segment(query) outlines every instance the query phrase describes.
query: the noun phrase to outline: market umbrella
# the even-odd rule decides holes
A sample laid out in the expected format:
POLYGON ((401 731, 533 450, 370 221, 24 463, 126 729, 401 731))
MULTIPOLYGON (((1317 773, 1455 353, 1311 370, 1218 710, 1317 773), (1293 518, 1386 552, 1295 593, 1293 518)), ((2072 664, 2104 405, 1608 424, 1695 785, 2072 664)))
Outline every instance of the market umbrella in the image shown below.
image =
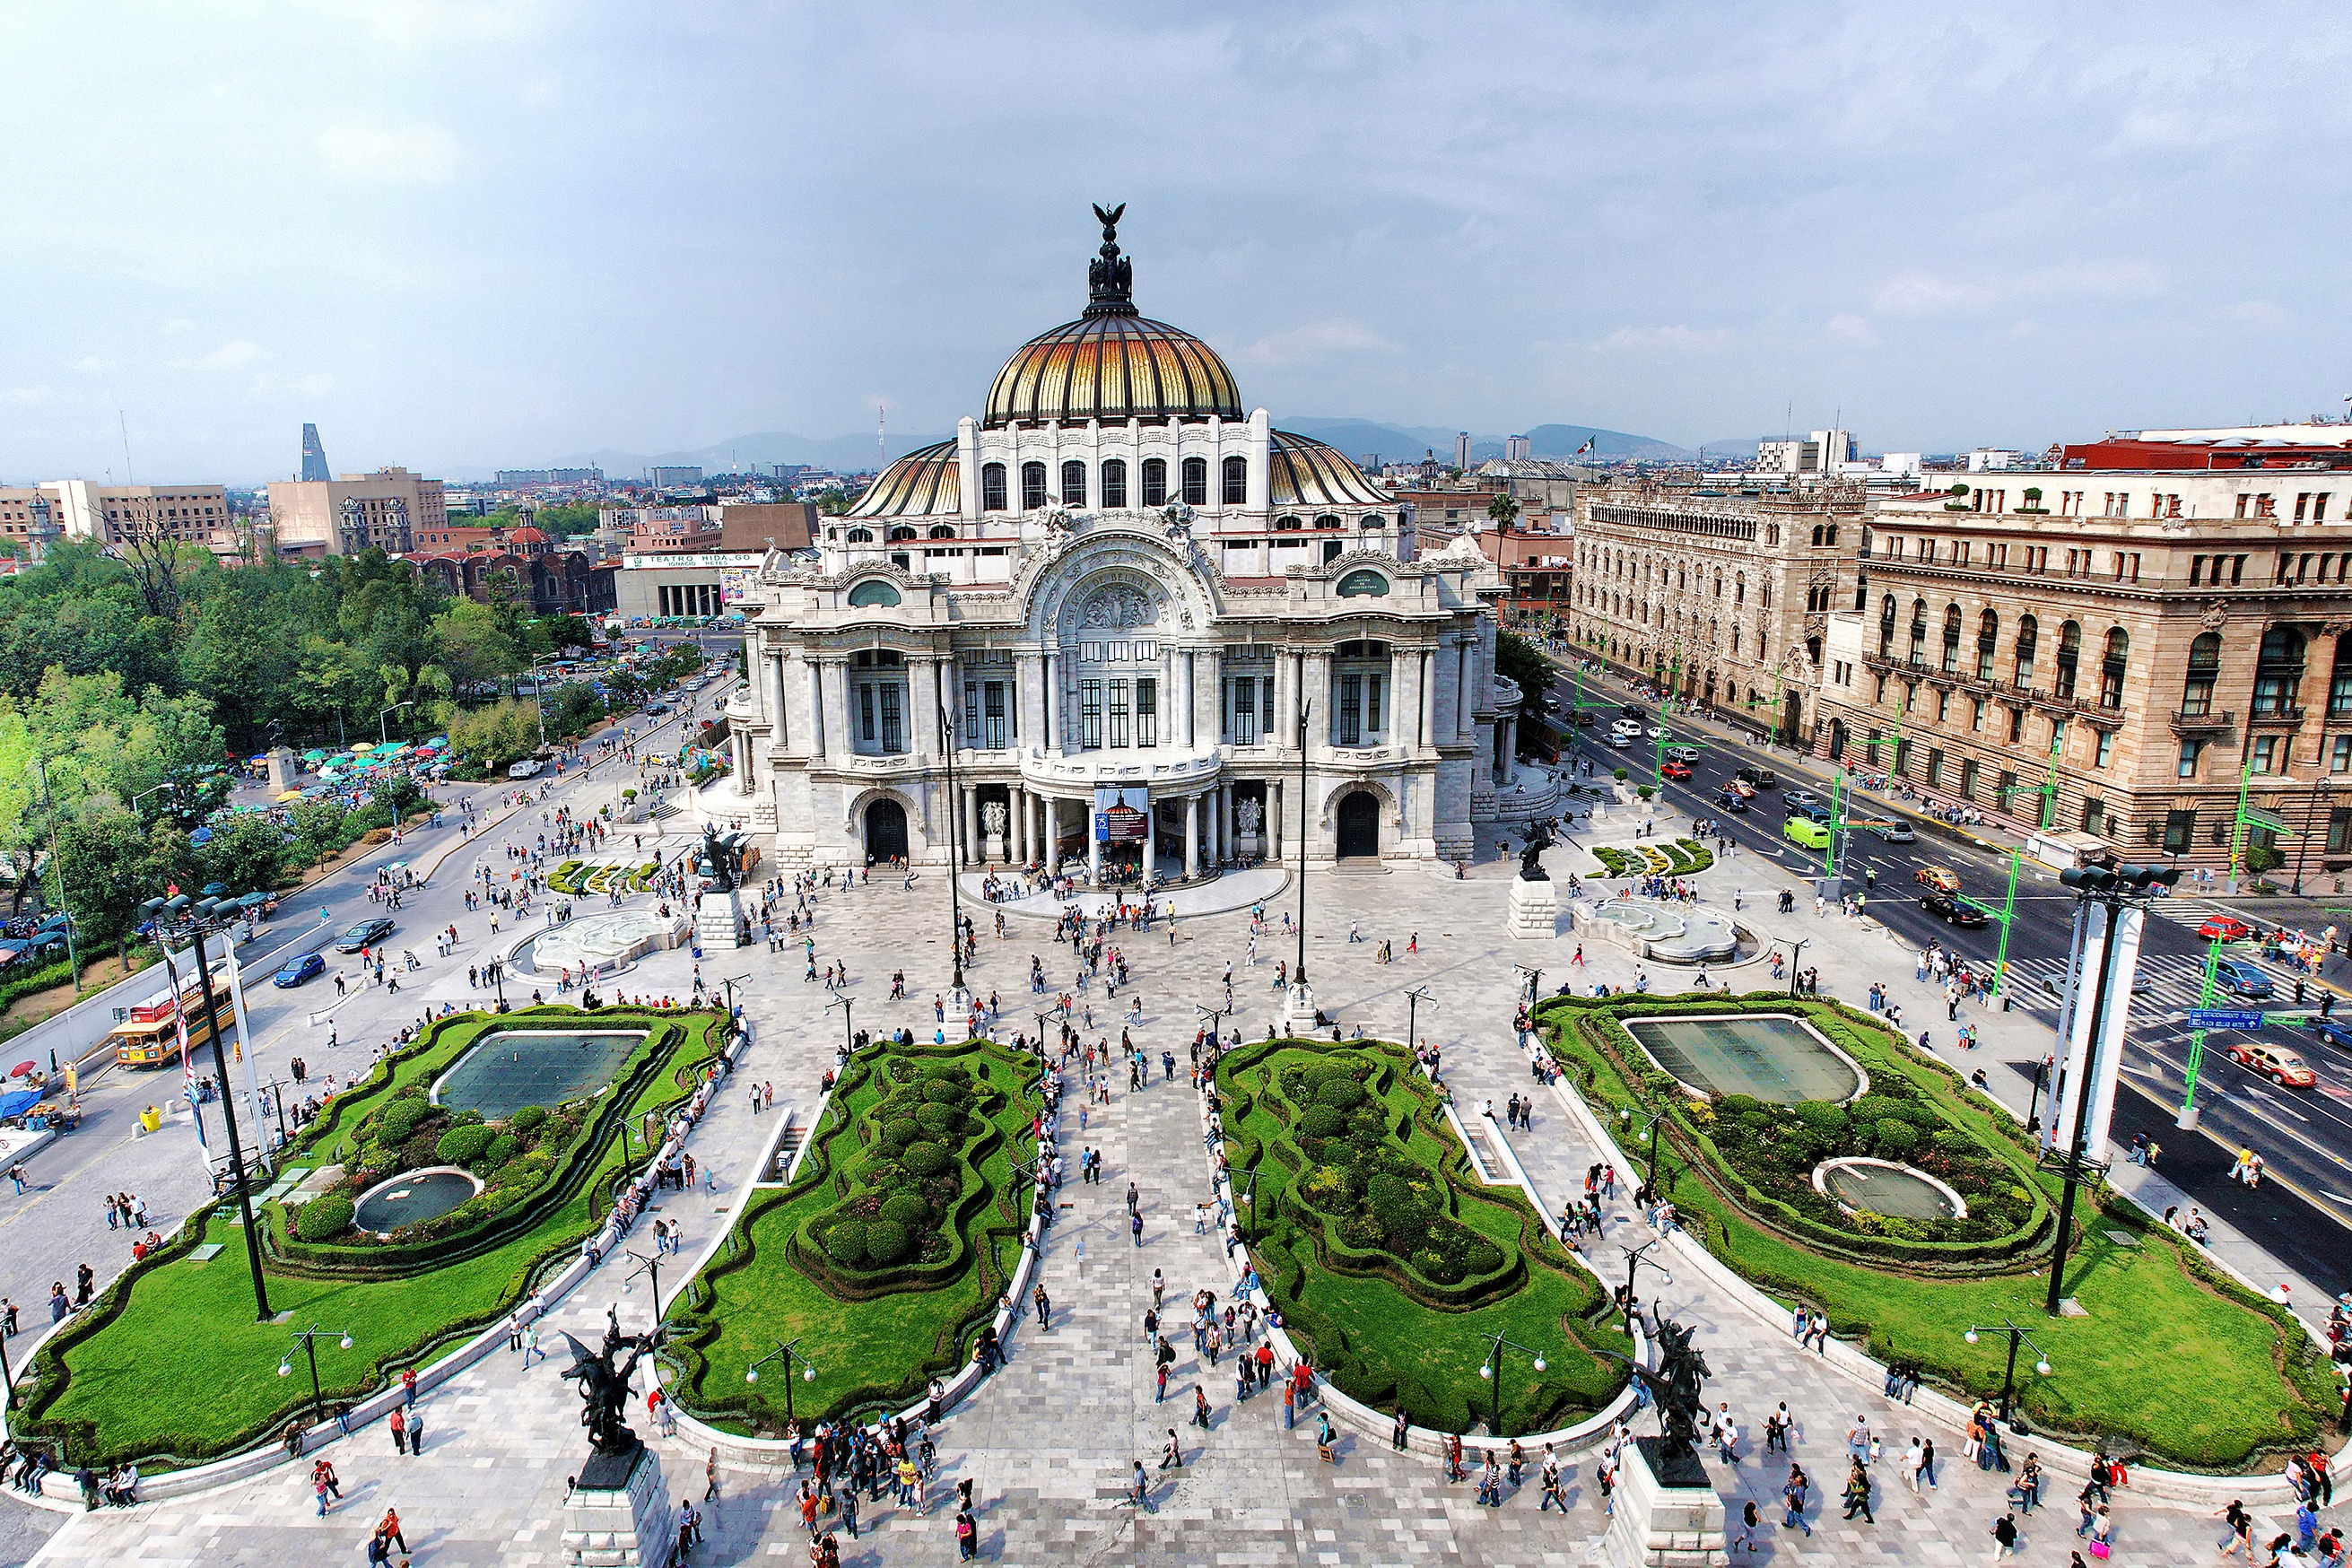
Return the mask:
POLYGON ((362 742, 352 744, 349 749, 354 754, 361 754, 368 752, 375 749, 377 743, 362 742))
POLYGON ((306 752, 302 754, 305 761, 317 762, 325 760, 329 754, 322 750, 314 749, 306 752))
POLYGON ((255 765, 268 763, 268 754, 256 754, 247 760, 255 765))
POLYGON ((303 792, 297 790, 289 790, 282 793, 276 798, 278 803, 287 803, 303 798, 303 792))
POLYGON ((448 738, 444 735, 435 737, 423 743, 427 747, 434 748, 442 748, 448 745, 448 738))
POLYGON ((37 1064, 30 1059, 20 1063, 11 1069, 7 1076, 11 1079, 23 1078, 37 1070, 37 1064))
POLYGON ((201 826, 190 835, 191 845, 202 845, 209 842, 213 837, 212 830, 207 826, 201 826))

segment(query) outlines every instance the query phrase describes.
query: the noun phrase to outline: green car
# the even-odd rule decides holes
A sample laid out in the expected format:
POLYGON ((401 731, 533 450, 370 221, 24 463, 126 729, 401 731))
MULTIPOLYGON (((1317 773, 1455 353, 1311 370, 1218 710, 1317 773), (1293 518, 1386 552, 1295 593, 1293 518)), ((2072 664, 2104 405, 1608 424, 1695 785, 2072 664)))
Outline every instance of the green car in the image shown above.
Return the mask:
POLYGON ((1803 816, 1792 816, 1784 820, 1783 836, 1786 840, 1801 847, 1813 850, 1826 849, 1831 841, 1831 829, 1826 826, 1803 816))

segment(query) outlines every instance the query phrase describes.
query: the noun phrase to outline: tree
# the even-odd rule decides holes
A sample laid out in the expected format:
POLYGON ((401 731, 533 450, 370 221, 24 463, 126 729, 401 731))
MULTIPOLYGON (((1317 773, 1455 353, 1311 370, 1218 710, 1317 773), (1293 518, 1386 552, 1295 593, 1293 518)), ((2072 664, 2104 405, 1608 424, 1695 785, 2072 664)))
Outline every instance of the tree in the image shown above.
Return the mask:
POLYGON ((563 615, 545 619, 541 624, 551 649, 587 649, 593 647, 595 640, 594 631, 583 617, 575 615, 563 615))
POLYGON ((303 865, 318 865, 341 847, 344 809, 330 798, 302 799, 293 803, 289 814, 290 837, 294 847, 301 854, 303 865))
POLYGON ((1521 510, 1519 503, 1506 490, 1496 494, 1490 500, 1486 509, 1487 516, 1500 528, 1507 531, 1521 510))
POLYGON ((501 628, 492 609, 469 599, 454 603, 432 621, 432 640, 438 652, 437 661, 457 691, 462 694, 520 669, 513 639, 501 628))
POLYGON ((451 749, 457 755, 493 772, 533 752, 538 745, 539 720, 535 705, 509 700, 453 715, 448 730, 451 749))
POLYGON ((285 830, 268 815, 239 814, 214 826, 209 841, 194 848, 197 873, 202 884, 218 880, 237 891, 273 890, 286 871, 293 847, 285 830))

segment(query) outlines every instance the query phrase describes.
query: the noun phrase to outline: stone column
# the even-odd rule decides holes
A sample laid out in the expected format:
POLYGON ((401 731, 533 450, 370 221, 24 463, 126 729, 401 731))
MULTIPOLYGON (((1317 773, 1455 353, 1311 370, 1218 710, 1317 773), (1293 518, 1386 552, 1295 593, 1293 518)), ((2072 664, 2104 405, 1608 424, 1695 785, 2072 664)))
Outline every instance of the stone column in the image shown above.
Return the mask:
POLYGON ((1278 861, 1285 853, 1283 824, 1285 781, 1278 777, 1268 781, 1265 816, 1262 826, 1263 835, 1266 841, 1265 858, 1278 861))
POLYGON ((784 697, 783 655, 779 652, 765 655, 764 669, 766 673, 765 698, 772 726, 771 744, 774 746, 789 748, 793 737, 784 697))
MULTIPOLYGON (((837 716, 840 733, 829 742, 845 757, 856 751, 856 732, 847 696, 846 667, 840 662, 828 661, 817 667, 820 675, 823 693, 819 710, 837 716)), ((821 737, 819 751, 822 755, 827 742, 821 737)))
POLYGON ((1286 651, 1277 651, 1275 660, 1276 692, 1276 716, 1278 732, 1266 738, 1269 745, 1289 748, 1297 743, 1299 689, 1296 658, 1286 651))
POLYGON ((1188 648, 1181 653, 1182 695, 1181 743, 1189 750, 1196 745, 1196 654, 1188 648))
POLYGON ((1091 805, 1082 800, 1081 805, 1087 816, 1086 841, 1087 847, 1088 884, 1098 886, 1101 880, 1101 847, 1091 819, 1091 805))
POLYGON ((1470 639, 1463 638, 1456 643, 1455 710, 1455 738, 1457 742, 1475 739, 1475 700, 1472 682, 1473 658, 1470 639))
POLYGON ((1434 692, 1436 684, 1433 675, 1432 653, 1424 648, 1417 654, 1416 726, 1413 740, 1416 746, 1427 746, 1434 743, 1434 692))
POLYGON ((1307 743, 1311 746, 1327 746, 1333 743, 1337 733, 1332 692, 1331 658, 1328 649, 1318 649, 1302 655, 1303 690, 1310 702, 1307 723, 1307 743))
POLYGON ((1148 882, 1156 873, 1156 853, 1158 831, 1157 815, 1160 803, 1153 798, 1146 808, 1147 832, 1143 846, 1142 865, 1143 877, 1148 882))
POLYGON ((1044 854, 1048 876, 1057 875, 1059 870, 1059 837, 1057 827, 1058 802, 1054 796, 1040 796, 1038 802, 1045 836, 1044 854))
POLYGON ((1045 715, 1042 656, 1023 652, 1015 657, 1013 721, 1017 740, 1023 748, 1045 746, 1045 715))
POLYGON ((1025 865, 1029 862, 1030 807, 1026 792, 1018 784, 1009 789, 1010 841, 1009 851, 1016 863, 1025 865))
POLYGON ((1044 656, 1045 701, 1045 733, 1042 742, 1044 750, 1049 754, 1058 753, 1062 746, 1061 719, 1060 661, 1056 654, 1049 651, 1044 656))
POLYGON ((1409 745, 1415 742, 1412 715, 1417 710, 1417 695, 1413 693, 1409 676, 1413 664, 1412 653, 1392 646, 1383 730, 1388 744, 1409 745))

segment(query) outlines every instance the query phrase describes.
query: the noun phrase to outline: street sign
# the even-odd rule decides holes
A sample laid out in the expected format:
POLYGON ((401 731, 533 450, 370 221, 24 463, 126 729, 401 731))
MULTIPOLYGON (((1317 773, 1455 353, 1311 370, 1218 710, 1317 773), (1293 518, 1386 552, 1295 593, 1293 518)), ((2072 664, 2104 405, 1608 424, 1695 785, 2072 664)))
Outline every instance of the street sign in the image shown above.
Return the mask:
POLYGON ((2250 1031, 2260 1029, 2265 1021, 2262 1011, 2211 1008, 2194 1008, 2187 1011, 2187 1022, 2192 1029, 2250 1031))

